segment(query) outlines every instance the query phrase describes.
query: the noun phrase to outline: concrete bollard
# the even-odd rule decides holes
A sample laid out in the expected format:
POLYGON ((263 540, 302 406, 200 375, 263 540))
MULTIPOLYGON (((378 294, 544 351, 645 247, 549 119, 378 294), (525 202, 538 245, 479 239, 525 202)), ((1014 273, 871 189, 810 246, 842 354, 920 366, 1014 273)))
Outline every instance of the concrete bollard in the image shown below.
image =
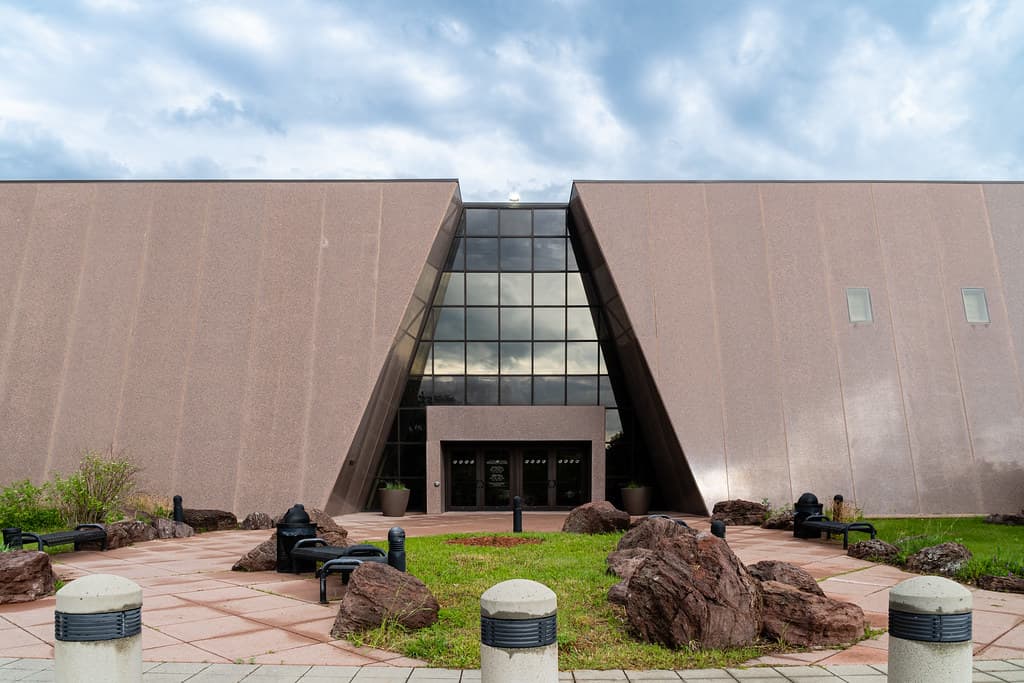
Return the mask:
POLYGON ((127 579, 115 575, 97 574, 76 579, 65 586, 56 594, 54 662, 56 683, 90 683, 96 681, 111 683, 136 683, 142 680, 142 652, 141 619, 142 591, 138 585, 127 579))
POLYGON ((484 592, 481 598, 481 683, 558 683, 557 621, 557 596, 546 585, 530 580, 515 579, 499 583, 484 592))
POLYGON ((972 681, 972 595, 967 589, 953 581, 936 576, 922 576, 905 581, 892 588, 889 599, 889 636, 888 681, 902 683, 958 683, 972 681))

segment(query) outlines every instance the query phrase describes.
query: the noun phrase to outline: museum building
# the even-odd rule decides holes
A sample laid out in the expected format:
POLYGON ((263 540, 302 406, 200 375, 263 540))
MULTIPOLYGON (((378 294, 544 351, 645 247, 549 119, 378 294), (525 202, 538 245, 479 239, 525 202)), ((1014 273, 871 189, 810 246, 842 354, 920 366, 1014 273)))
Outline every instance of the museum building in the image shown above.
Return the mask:
POLYGON ((827 499, 839 492, 869 514, 979 513, 1020 508, 1024 475, 1024 185, 1013 183, 811 182, 574 182, 568 204, 463 203, 456 180, 423 181, 0 182, 0 402, 1 484, 72 469, 83 449, 121 448, 142 466, 146 489, 158 495, 182 494, 189 506, 278 513, 297 501, 336 514, 377 507, 377 488, 388 481, 409 486, 413 511, 505 510, 518 495, 527 509, 566 509, 590 500, 620 501, 622 486, 650 485, 657 509, 705 513, 720 499, 744 498, 787 507, 805 490, 827 499))

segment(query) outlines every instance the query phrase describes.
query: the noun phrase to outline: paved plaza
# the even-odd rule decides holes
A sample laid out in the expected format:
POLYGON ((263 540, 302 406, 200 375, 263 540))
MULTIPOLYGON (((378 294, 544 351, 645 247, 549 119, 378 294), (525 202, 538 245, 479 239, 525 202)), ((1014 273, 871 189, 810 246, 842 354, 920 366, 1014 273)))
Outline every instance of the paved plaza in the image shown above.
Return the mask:
MULTIPOLYGON (((360 681, 474 680, 480 673, 427 669, 425 663, 392 652, 358 647, 329 636, 338 605, 318 605, 318 583, 309 575, 297 576, 272 572, 239 573, 229 569, 240 556, 268 537, 270 531, 231 531, 202 534, 192 538, 159 540, 106 552, 75 552, 54 556, 56 573, 65 580, 92 573, 114 573, 137 582, 143 589, 143 658, 148 662, 147 681, 311 681, 315 680, 360 681)), ((885 628, 889 588, 915 575, 890 567, 847 557, 839 544, 793 538, 791 533, 750 527, 729 527, 727 541, 744 563, 768 559, 783 560, 801 566, 817 578, 828 595, 861 605, 873 627, 885 628)), ((752 681, 883 680, 889 636, 883 634, 843 650, 827 649, 767 656, 747 663, 751 669, 666 672, 563 672, 563 680, 735 680, 752 681)), ((974 594, 974 647, 977 681, 1024 681, 1024 596, 971 589, 974 594)), ((52 676, 54 597, 29 603, 0 606, 0 680, 46 680, 52 676)), ((385 539, 388 528, 399 523, 411 537, 444 533, 510 531, 511 517, 508 513, 448 513, 441 515, 410 515, 398 520, 385 518, 378 513, 361 513, 337 518, 355 540, 385 539)), ((529 531, 559 530, 566 513, 525 513, 524 527, 529 531)), ((329 598, 341 597, 340 580, 331 580, 329 598)), ((690 525, 706 529, 707 519, 693 518, 690 525)), ((415 574, 415 557, 409 557, 409 568, 415 574)))

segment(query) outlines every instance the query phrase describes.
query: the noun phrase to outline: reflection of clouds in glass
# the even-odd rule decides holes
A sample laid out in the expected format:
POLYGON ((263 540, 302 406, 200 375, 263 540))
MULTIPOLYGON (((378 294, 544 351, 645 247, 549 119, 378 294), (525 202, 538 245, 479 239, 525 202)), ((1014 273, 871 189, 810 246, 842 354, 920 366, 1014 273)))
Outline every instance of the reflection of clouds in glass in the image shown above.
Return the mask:
POLYGON ((419 346, 415 356, 410 374, 415 375, 423 374, 428 375, 432 374, 432 367, 430 355, 431 349, 431 345, 426 343, 419 346))
POLYGON ((443 340, 460 340, 464 339, 464 309, 460 308, 443 308, 441 309, 436 309, 437 317, 437 322, 434 334, 434 339, 443 340))
POLYGON ((561 273, 542 273, 533 275, 534 283, 534 296, 536 305, 548 305, 565 306, 565 275, 561 273))
POLYGON ((534 243, 534 270, 541 271, 565 270, 565 240, 556 238, 535 238, 534 243))
POLYGON ((530 374, 531 370, 531 344, 528 342, 512 342, 510 343, 501 343, 501 349, 500 370, 502 374, 530 374))
POLYGON ((498 305, 498 275, 495 273, 466 273, 467 304, 472 305, 498 305))
POLYGON ((531 231, 531 216, 529 211, 511 209, 501 210, 500 234, 505 235, 529 235, 531 231))
POLYGON ((569 405, 596 405, 598 402, 598 377, 568 377, 567 382, 566 403, 569 405))
POLYGON ((495 238, 467 238, 466 257, 467 270, 483 270, 490 271, 497 270, 498 264, 498 240, 495 238))
POLYGON ((565 377, 538 377, 534 379, 534 404, 539 405, 563 405, 565 400, 564 392, 565 390, 565 377))
POLYGON ((495 308, 471 308, 466 310, 466 329, 467 339, 488 340, 496 340, 498 337, 498 310, 495 308))
POLYGON ((560 340, 565 338, 565 309, 561 308, 548 309, 544 308, 534 308, 534 330, 533 339, 541 339, 560 340))
POLYGON ((462 273, 443 273, 439 285, 435 300, 435 304, 441 304, 451 306, 462 305, 464 302, 464 277, 462 273))
POLYGON ((434 345, 434 370, 436 374, 463 374, 465 371, 464 354, 464 344, 460 342, 436 342, 434 345))
POLYGON ((566 230, 565 210, 534 210, 534 233, 538 235, 564 235, 566 230))
POLYGON ((501 252, 500 257, 502 270, 525 271, 531 271, 531 242, 529 238, 516 238, 512 239, 502 239, 500 248, 501 252))
POLYGON ((471 342, 466 344, 466 362, 468 374, 496 374, 498 371, 498 344, 495 342, 471 342))
POLYGON ((566 365, 568 374, 589 374, 593 375, 598 373, 598 347, 597 342, 568 342, 566 351, 567 355, 566 365))
POLYGON ((532 276, 529 274, 507 274, 503 273, 501 276, 501 305, 506 306, 529 306, 531 303, 531 296, 532 276))
POLYGON ((489 405, 498 403, 498 385, 496 377, 467 377, 466 393, 467 403, 472 404, 489 405))
POLYGON ((577 273, 571 273, 567 275, 567 304, 571 306, 574 305, 580 305, 585 306, 589 303, 587 299, 581 276, 577 273))
POLYGON ((597 336, 590 310, 586 308, 569 308, 567 311, 567 339, 596 340, 597 336))
POLYGON ((501 308, 501 338, 504 340, 529 340, 531 337, 531 309, 527 308, 501 308))
POLYGON ((464 377, 434 377, 434 385, 433 402, 436 404, 459 404, 464 402, 464 377))
POLYGON ((561 342, 538 342, 534 344, 534 374, 542 375, 559 374, 564 374, 565 370, 565 344, 561 342))
POLYGON ((470 235, 493 235, 498 233, 498 211, 495 209, 466 209, 466 233, 470 235))
POLYGON ((602 375, 599 380, 600 400, 602 405, 609 407, 615 407, 617 404, 611 385, 610 378, 606 375, 602 375))
POLYGON ((615 438, 621 435, 623 431, 621 419, 618 410, 610 409, 606 411, 606 437, 606 441, 610 441, 615 438))
POLYGON ((527 405, 531 403, 532 399, 532 379, 529 377, 501 377, 501 403, 508 405, 512 404, 527 405))

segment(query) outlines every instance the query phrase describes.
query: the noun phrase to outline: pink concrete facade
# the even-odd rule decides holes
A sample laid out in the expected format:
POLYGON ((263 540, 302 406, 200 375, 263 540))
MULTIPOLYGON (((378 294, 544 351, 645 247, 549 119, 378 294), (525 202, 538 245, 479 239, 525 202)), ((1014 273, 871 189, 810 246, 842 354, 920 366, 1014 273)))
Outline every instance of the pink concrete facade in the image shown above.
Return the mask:
POLYGON ((647 418, 646 431, 671 431, 681 455, 667 446, 651 454, 666 479, 677 475, 677 460, 685 458, 706 506, 727 498, 768 499, 776 505, 788 505, 806 490, 828 499, 837 492, 872 514, 978 513, 1019 509, 1024 488, 1024 386, 1021 381, 1024 339, 1024 185, 951 183, 633 183, 577 182, 570 203, 594 268, 596 288, 612 315, 624 319, 616 335, 618 352, 647 375, 631 381, 635 393, 650 383, 651 402, 660 401, 668 427, 647 418), (960 288, 984 287, 992 320, 988 325, 967 323, 960 288), (869 287, 874 314, 872 323, 849 323, 846 296, 847 287, 869 287))

